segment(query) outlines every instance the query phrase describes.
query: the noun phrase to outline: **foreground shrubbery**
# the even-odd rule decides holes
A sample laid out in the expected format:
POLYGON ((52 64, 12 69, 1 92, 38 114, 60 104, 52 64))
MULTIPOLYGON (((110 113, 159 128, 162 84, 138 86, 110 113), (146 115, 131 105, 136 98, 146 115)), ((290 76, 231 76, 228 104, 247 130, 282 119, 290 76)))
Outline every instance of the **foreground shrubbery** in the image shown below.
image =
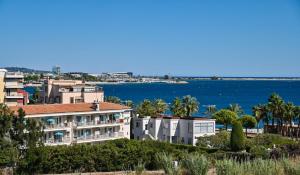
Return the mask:
POLYGON ((133 170, 140 164, 144 164, 145 168, 149 170, 158 169, 161 162, 157 162, 156 153, 164 152, 169 155, 170 155, 178 160, 182 160, 186 154, 193 153, 201 154, 213 151, 209 149, 205 150, 198 147, 194 147, 189 145, 178 145, 155 141, 142 141, 121 139, 99 144, 80 144, 72 146, 41 147, 34 149, 25 159, 23 165, 20 169, 31 172, 40 173, 57 173, 80 172, 110 171, 133 170))

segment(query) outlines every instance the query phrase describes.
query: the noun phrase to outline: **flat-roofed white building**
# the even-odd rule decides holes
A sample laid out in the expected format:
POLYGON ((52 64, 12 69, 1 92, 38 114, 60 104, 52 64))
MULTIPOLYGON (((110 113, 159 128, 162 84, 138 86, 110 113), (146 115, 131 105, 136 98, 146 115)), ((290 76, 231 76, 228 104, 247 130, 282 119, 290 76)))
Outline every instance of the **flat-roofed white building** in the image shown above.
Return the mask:
MULTIPOLYGON (((20 106, 26 113, 25 118, 35 119, 41 122, 44 127, 44 141, 45 145, 69 145, 79 143, 94 143, 123 138, 127 138, 130 139, 130 128, 131 110, 129 107, 117 104, 104 102, 96 103, 63 104, 52 104, 34 105, 20 106)), ((11 110, 16 112, 20 107, 10 107, 11 110)))
POLYGON ((196 145, 198 137, 201 137, 215 134, 215 120, 201 117, 187 117, 183 118, 166 116, 158 117, 155 118, 151 117, 137 118, 133 118, 133 131, 134 139, 141 140, 147 139, 147 138, 155 140, 164 141, 172 143, 179 143, 196 145))

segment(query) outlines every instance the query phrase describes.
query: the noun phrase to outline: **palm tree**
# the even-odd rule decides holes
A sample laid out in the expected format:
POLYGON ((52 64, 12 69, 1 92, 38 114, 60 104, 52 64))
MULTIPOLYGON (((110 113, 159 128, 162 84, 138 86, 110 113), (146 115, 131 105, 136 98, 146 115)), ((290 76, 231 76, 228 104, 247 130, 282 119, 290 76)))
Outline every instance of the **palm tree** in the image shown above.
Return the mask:
POLYGON ((292 126, 292 122, 295 116, 296 111, 296 107, 295 106, 292 102, 289 102, 285 104, 284 107, 284 120, 288 122, 289 122, 290 126, 291 128, 292 126))
POLYGON ((153 106, 155 110, 156 115, 159 115, 165 113, 165 112, 168 108, 168 106, 166 102, 164 100, 160 99, 156 99, 153 103, 153 106))
POLYGON ((208 105, 206 108, 205 114, 209 116, 210 118, 216 111, 217 113, 217 110, 216 105, 208 105))
POLYGON ((298 129, 300 126, 300 106, 296 106, 295 112, 295 116, 298 120, 298 129))
POLYGON ((183 117, 185 114, 185 110, 182 103, 181 99, 178 97, 176 97, 173 101, 171 105, 170 109, 173 115, 179 117, 183 117))
POLYGON ((198 112, 199 108, 199 103, 195 97, 192 97, 189 95, 185 96, 184 96, 182 100, 182 103, 186 113, 186 117, 191 117, 192 114, 198 112))
POLYGON ((137 107, 137 115, 138 113, 140 117, 144 117, 149 116, 154 117, 155 115, 155 110, 151 101, 147 99, 144 100, 144 101, 140 103, 137 107))
POLYGON ((242 108, 239 104, 230 104, 228 108, 227 109, 233 112, 234 112, 239 115, 239 116, 243 114, 244 112, 242 108))
POLYGON ((277 124, 282 125, 283 120, 284 106, 284 102, 282 98, 277 94, 274 93, 269 97, 268 102, 268 107, 272 115, 272 126, 274 126, 275 119, 278 119, 276 120, 281 121, 277 124))

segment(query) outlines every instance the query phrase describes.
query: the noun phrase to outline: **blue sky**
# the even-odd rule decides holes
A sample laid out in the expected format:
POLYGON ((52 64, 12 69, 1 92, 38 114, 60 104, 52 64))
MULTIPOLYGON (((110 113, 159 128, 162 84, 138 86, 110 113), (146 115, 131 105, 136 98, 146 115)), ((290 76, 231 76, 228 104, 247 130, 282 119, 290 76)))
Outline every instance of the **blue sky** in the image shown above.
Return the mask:
POLYGON ((63 71, 82 71, 92 73, 118 71, 132 71, 136 74, 151 75, 162 75, 166 74, 179 75, 209 76, 213 75, 226 76, 300 76, 300 0, 199 0, 195 1, 187 0, 82 0, 45 0, 41 1, 21 0, 0 0, 0 67, 7 66, 19 66, 38 69, 50 70, 53 65, 60 65, 63 71))

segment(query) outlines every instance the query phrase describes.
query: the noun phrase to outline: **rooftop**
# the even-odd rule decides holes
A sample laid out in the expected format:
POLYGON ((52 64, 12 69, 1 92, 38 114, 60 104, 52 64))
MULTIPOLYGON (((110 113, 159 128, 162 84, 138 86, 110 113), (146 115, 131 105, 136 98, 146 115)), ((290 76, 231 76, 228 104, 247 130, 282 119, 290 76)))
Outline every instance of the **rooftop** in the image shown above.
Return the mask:
MULTIPOLYGON (((35 105, 15 106, 9 108, 16 113, 16 111, 20 108, 21 108, 25 111, 26 115, 30 115, 47 114, 66 113, 81 112, 90 112, 95 111, 95 105, 92 103, 80 103, 76 104, 47 104, 35 105)), ((100 102, 100 111, 118 110, 122 110, 131 109, 128 107, 123 105, 105 102, 100 102)))

